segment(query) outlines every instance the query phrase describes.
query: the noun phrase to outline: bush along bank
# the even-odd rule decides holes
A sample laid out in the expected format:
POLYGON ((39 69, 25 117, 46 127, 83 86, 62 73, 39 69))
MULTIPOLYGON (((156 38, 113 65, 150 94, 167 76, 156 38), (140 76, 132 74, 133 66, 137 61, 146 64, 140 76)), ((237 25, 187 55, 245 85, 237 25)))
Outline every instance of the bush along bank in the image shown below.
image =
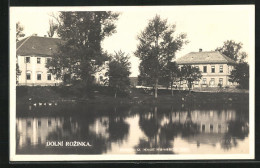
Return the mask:
POLYGON ((73 103, 81 102, 88 103, 114 103, 147 104, 161 104, 165 103, 178 104, 194 103, 196 104, 219 103, 225 104, 234 103, 249 103, 249 93, 229 92, 197 92, 179 91, 175 90, 173 97, 170 90, 159 90, 157 99, 154 98, 152 90, 148 92, 143 89, 137 89, 133 88, 127 91, 118 93, 118 98, 115 99, 113 90, 111 88, 107 87, 96 86, 85 92, 81 92, 81 90, 70 86, 57 87, 53 86, 48 86, 44 87, 38 86, 31 87, 25 86, 20 86, 16 88, 17 92, 17 104, 24 104, 28 103, 32 104, 37 103, 58 103, 56 102, 73 103))

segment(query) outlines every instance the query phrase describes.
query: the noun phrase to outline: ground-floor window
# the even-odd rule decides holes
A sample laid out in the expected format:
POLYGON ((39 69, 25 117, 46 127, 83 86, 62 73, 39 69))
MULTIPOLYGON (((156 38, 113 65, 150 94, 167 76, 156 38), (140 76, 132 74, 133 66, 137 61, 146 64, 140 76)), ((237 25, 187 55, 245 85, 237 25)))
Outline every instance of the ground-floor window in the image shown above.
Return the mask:
POLYGON ((215 84, 215 78, 211 78, 210 82, 210 86, 214 86, 215 84))
POLYGON ((41 73, 38 73, 37 76, 37 80, 41 80, 41 73))
POLYGON ((32 73, 28 72, 26 74, 26 80, 31 80, 31 74, 32 73))
POLYGON ((47 74, 47 80, 51 80, 51 74, 47 74))
POLYGON ((203 78, 203 84, 207 84, 207 79, 205 78, 203 78))
POLYGON ((219 84, 223 85, 223 78, 219 78, 219 84))

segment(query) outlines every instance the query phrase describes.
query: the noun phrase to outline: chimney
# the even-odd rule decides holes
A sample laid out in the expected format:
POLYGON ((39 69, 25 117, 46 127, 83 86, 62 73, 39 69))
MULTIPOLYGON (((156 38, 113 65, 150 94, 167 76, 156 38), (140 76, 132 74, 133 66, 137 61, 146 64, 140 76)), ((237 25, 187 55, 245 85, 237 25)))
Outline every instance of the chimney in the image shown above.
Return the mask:
POLYGON ((199 52, 202 52, 202 48, 201 49, 200 47, 199 52))
POLYGON ((44 37, 47 37, 47 35, 44 35, 44 37))
POLYGON ((36 32, 34 35, 35 36, 37 36, 36 32))

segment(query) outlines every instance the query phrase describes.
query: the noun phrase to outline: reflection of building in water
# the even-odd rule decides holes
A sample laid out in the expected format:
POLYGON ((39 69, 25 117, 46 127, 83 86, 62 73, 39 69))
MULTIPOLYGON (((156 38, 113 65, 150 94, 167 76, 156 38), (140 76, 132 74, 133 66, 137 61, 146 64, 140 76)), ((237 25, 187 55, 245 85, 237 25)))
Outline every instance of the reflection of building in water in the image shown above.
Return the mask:
POLYGON ((46 139, 50 133, 54 131, 58 128, 61 128, 63 124, 63 119, 59 118, 18 118, 16 119, 17 131, 17 140, 19 141, 18 146, 18 147, 22 147, 26 145, 31 145, 44 144, 46 143, 46 139))
MULTIPOLYGON (((248 122, 245 118, 242 122, 239 117, 235 110, 194 110, 190 112, 175 112, 171 113, 171 117, 168 118, 166 117, 162 120, 161 125, 168 124, 180 124, 182 125, 186 123, 192 123, 197 125, 198 127, 196 128, 199 133, 197 134, 192 134, 189 136, 185 136, 185 139, 190 142, 197 144, 197 148, 202 144, 208 144, 215 145, 219 143, 226 143, 230 141, 228 138, 232 136, 229 134, 234 134, 234 123, 245 123, 239 126, 236 126, 237 132, 243 131, 240 134, 246 133, 248 126, 248 122), (227 133, 230 136, 226 136, 227 133)), ((181 130, 184 131, 186 130, 181 130)))
MULTIPOLYGON (((198 125, 200 129, 200 132, 211 133, 224 133, 228 131, 228 121, 232 121, 236 119, 236 111, 234 110, 195 110, 190 112, 190 116, 189 117, 188 112, 173 112, 171 118, 172 122, 174 123, 178 123, 183 124, 189 120, 193 123, 198 125)), ((170 119, 170 118, 165 117, 161 124, 164 125, 165 123, 169 123, 170 119)))
POLYGON ((89 125, 89 128, 90 132, 91 132, 97 135, 98 136, 105 138, 108 138, 109 136, 108 130, 109 124, 109 118, 107 117, 99 117, 101 118, 97 118, 94 122, 93 124, 89 125))

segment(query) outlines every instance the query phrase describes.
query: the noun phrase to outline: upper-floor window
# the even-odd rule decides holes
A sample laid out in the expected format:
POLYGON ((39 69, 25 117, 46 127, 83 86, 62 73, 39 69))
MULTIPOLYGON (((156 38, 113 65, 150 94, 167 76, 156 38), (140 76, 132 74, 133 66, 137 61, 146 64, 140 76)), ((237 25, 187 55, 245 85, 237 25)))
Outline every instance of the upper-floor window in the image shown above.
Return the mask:
POLYGON ((37 58, 37 64, 40 64, 41 62, 41 58, 37 58))
POLYGON ((219 70, 220 73, 223 73, 223 65, 220 65, 219 70))
POLYGON ((50 120, 49 119, 47 125, 50 126, 52 125, 52 121, 50 120))
POLYGON ((41 121, 39 119, 38 123, 38 127, 41 127, 41 121))
POLYGON ((207 66, 203 66, 203 73, 207 73, 207 66))
POLYGON ((211 66, 211 73, 215 73, 215 66, 211 66))
POLYGON ((232 69, 232 66, 228 66, 228 73, 231 73, 232 69))
POLYGON ((46 63, 49 63, 51 60, 51 58, 46 58, 46 63))
POLYGON ((25 57, 25 63, 30 63, 30 57, 25 57))
POLYGON ((199 71, 199 66, 195 66, 195 69, 196 67, 199 71))
POLYGON ((31 127, 31 121, 27 121, 27 127, 31 127))

